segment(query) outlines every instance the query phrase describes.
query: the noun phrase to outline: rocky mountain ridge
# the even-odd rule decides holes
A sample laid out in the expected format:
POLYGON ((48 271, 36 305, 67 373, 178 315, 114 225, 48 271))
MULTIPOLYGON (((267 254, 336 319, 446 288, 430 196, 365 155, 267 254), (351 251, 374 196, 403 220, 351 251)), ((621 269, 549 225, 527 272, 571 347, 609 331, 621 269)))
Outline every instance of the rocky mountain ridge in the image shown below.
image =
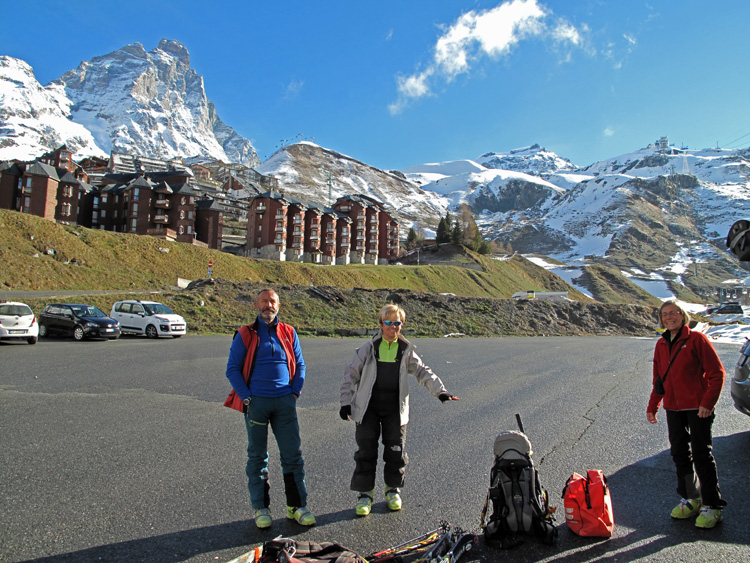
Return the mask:
POLYGON ((220 120, 213 104, 207 99, 202 77, 191 68, 188 50, 178 41, 163 39, 153 51, 148 51, 139 43, 133 43, 106 55, 92 58, 43 87, 37 82, 29 65, 10 57, 0 57, 0 102, 4 113, 0 116, 1 158, 34 158, 63 144, 67 144, 80 156, 106 156, 112 151, 166 159, 196 156, 208 156, 226 162, 236 162, 256 167, 260 162, 253 145, 220 120), (29 92, 37 92, 46 103, 42 111, 62 116, 70 123, 58 127, 47 126, 44 120, 34 122, 32 114, 16 101, 29 92), (25 130, 7 126, 25 117, 25 130), (79 139, 69 129, 91 132, 79 139))

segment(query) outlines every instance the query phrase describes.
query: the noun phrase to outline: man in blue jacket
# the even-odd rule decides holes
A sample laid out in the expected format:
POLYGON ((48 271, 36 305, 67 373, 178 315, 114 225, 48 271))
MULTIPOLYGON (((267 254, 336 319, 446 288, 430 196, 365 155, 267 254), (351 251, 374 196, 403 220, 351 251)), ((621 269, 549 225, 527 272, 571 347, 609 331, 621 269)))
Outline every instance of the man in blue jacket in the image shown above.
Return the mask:
POLYGON ((248 459, 246 469, 249 490, 256 526, 260 528, 271 527, 272 520, 269 508, 268 453, 267 443, 269 422, 278 445, 287 501, 287 517, 305 526, 312 526, 317 522, 307 507, 307 494, 296 403, 304 383, 305 365, 297 333, 293 327, 279 321, 277 317, 280 304, 278 296, 273 290, 263 289, 255 301, 257 317, 253 324, 240 327, 232 342, 226 372, 233 389, 224 405, 244 413, 248 439, 248 459))

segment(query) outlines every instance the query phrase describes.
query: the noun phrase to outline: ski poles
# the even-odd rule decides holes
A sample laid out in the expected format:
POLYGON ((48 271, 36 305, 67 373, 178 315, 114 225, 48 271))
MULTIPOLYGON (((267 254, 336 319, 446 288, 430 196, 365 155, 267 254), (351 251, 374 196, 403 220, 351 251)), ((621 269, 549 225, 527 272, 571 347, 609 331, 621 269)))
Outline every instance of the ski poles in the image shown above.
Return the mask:
POLYGON ((440 539, 450 527, 450 524, 443 522, 439 527, 402 543, 372 554, 366 557, 367 563, 379 563, 393 559, 400 556, 415 552, 428 546, 440 539))
MULTIPOLYGON (((478 541, 478 536, 473 533, 465 533, 458 528, 452 528, 450 524, 445 524, 440 528, 430 533, 438 532, 435 538, 429 543, 435 543, 424 555, 413 560, 412 563, 457 563, 463 554, 471 550, 478 541)), ((419 549, 424 551, 424 546, 419 549)))

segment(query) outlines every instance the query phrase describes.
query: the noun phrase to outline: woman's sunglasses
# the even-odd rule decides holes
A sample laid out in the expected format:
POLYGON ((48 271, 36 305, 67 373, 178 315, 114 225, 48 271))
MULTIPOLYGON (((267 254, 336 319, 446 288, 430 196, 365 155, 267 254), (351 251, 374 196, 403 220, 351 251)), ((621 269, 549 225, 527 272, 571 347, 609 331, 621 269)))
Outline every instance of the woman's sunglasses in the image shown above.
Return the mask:
POLYGON ((394 321, 386 320, 381 322, 386 326, 394 326, 398 327, 402 325, 403 324, 402 321, 394 321))

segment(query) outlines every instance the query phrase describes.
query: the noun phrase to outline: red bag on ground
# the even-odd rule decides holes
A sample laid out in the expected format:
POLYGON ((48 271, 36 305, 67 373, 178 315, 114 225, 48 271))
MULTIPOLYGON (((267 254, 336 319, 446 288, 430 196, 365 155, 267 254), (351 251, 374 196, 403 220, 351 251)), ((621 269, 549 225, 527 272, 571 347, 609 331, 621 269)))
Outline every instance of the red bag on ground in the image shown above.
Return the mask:
POLYGON ((606 479, 601 470, 588 470, 586 477, 575 472, 567 481, 563 491, 562 497, 564 501, 565 520, 570 530, 580 536, 601 537, 611 537, 614 527, 614 522, 611 498, 606 483, 606 479))

